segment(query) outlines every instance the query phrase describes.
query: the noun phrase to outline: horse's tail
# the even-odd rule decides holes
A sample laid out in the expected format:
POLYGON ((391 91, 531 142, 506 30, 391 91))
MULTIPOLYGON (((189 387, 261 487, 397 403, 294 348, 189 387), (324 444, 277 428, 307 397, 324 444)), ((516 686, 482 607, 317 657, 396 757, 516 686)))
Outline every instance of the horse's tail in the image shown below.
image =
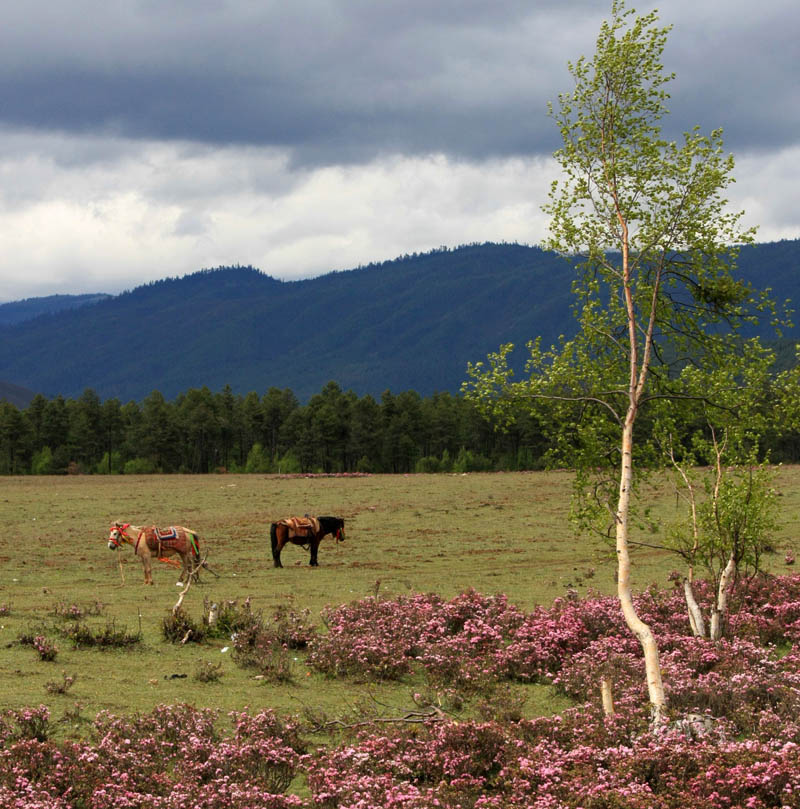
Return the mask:
POLYGON ((277 553, 278 549, 277 528, 277 523, 272 522, 270 529, 271 549, 272 547, 273 558, 277 553))
POLYGON ((192 531, 187 531, 187 535, 189 539, 192 554, 196 560, 200 558, 200 538, 198 534, 192 531))

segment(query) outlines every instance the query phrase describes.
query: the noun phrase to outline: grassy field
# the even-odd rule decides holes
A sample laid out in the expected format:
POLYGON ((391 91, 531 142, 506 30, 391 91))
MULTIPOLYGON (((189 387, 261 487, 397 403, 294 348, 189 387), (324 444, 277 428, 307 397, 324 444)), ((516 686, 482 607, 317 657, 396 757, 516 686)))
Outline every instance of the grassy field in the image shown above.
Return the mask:
MULTIPOLYGON (((375 685, 328 679, 306 669, 302 654, 297 654, 293 683, 279 686, 254 679, 252 672, 234 665, 222 642, 176 645, 164 641, 160 626, 177 600, 176 572, 164 564, 154 566, 154 587, 144 587, 142 567, 128 546, 120 554, 107 550, 108 525, 117 519, 139 524, 186 524, 200 533, 218 578, 208 574, 185 595, 184 608, 198 622, 203 615, 203 600, 250 599, 254 608, 268 614, 281 605, 310 610, 315 620, 326 605, 338 605, 377 593, 388 597, 415 592, 436 592, 447 599, 471 587, 486 594, 503 592, 520 608, 549 603, 570 588, 613 593, 613 555, 601 540, 574 535, 568 520, 571 475, 565 472, 538 473, 296 478, 249 476, 34 477, 0 478, 0 677, 3 683, 1 708, 48 704, 54 717, 92 717, 103 708, 118 713, 145 711, 160 703, 184 702, 227 710, 274 708, 296 713, 306 706, 334 713, 366 698, 391 706, 407 706, 412 682, 375 685), (269 522, 291 514, 336 514, 346 519, 346 541, 338 545, 326 538, 319 551, 319 568, 308 567, 308 552, 294 545, 283 550, 284 569, 273 569, 268 538, 269 522), (99 601, 103 611, 88 621, 142 632, 144 642, 126 651, 78 650, 55 633, 59 604, 87 609, 99 601), (59 648, 55 661, 43 662, 31 647, 18 643, 21 633, 44 632, 59 648), (193 677, 201 663, 222 664, 224 674, 218 682, 202 683, 193 677), (46 684, 61 681, 62 672, 77 679, 66 694, 51 693, 46 684)), ((800 552, 794 525, 800 512, 800 468, 787 468, 779 473, 783 524, 765 564, 777 573, 784 568, 785 551, 800 552)), ((667 572, 681 565, 661 550, 639 549, 634 556, 634 588, 666 584, 667 572)), ((546 713, 564 706, 547 688, 527 686, 527 712, 546 713)), ((677 516, 675 496, 664 487, 657 497, 656 515, 665 522, 677 516)), ((658 544, 658 534, 642 538, 658 544)))

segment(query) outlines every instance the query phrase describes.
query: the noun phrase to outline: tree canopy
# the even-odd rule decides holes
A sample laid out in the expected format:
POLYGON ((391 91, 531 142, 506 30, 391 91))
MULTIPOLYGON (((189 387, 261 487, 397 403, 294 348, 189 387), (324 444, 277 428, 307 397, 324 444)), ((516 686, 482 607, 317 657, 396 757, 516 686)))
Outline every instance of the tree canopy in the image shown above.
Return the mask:
POLYGON ((698 392, 696 374, 709 378, 722 367, 742 396, 750 394, 742 385, 748 363, 770 364, 772 357, 755 339, 745 342, 740 328, 773 311, 769 298, 733 274, 738 245, 753 241, 753 232, 741 226, 742 213, 729 211, 723 190, 732 182, 733 157, 724 153, 721 129, 705 135, 693 127, 677 142, 662 135, 661 122, 667 112, 667 85, 673 77, 660 62, 670 27, 659 27, 656 13, 639 16, 615 0, 610 19, 601 26, 594 56, 568 65, 575 84, 551 110, 564 144, 555 154, 562 171, 544 208, 551 218, 548 245, 575 268, 573 289, 579 334, 545 350, 537 340, 529 344, 528 378, 513 382, 507 360, 509 345, 490 357, 488 369, 481 363, 471 367, 470 397, 486 403, 487 410, 506 412, 523 401, 567 436, 552 452, 555 459, 570 451, 570 464, 579 467, 581 517, 613 530, 618 564, 618 592, 625 619, 644 647, 650 700, 657 720, 665 705, 657 647, 648 626, 636 616, 631 595, 629 539, 635 464, 648 465, 657 447, 645 439, 638 443, 635 428, 644 417, 655 421, 692 402, 706 407, 735 408, 730 390, 715 400, 713 387, 698 392), (549 409, 535 402, 548 400, 549 409))

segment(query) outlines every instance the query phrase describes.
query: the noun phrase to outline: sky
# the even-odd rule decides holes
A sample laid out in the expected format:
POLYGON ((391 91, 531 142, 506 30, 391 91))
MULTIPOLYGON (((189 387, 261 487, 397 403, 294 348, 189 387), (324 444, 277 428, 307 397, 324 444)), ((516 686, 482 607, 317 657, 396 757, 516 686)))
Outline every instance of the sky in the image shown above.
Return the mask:
MULTIPOLYGON (((120 292, 148 282, 219 266, 252 265, 281 280, 309 277, 445 246, 487 241, 541 244, 549 223, 541 208, 558 170, 551 156, 561 140, 546 105, 573 87, 566 63, 593 55, 600 24, 610 16, 611 0, 157 0, 28 0, 2 4, 0 28, 0 302, 60 293, 120 292)), ((663 59, 666 70, 675 73, 664 134, 720 128, 737 164, 728 197, 763 242, 800 236, 800 5, 796 0, 671 0, 659 9, 660 23, 673 25, 663 59)), ((627 2, 641 14, 655 6, 627 2)))

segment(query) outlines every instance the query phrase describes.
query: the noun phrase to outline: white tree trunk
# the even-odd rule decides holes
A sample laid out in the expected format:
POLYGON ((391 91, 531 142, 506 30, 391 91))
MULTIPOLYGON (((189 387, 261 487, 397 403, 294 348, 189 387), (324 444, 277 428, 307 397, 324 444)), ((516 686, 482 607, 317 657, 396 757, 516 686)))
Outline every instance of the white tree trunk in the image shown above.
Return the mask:
POLYGON ((641 620, 635 610, 630 584, 630 561, 628 545, 628 522, 633 474, 632 463, 633 429, 634 414, 630 414, 623 427, 622 444, 622 462, 618 506, 616 514, 616 550, 618 562, 618 595, 624 617, 629 628, 638 639, 642 647, 645 661, 647 686, 651 707, 653 724, 657 725, 662 721, 666 702, 662 679, 662 675, 657 644, 649 626, 641 620))
POLYGON ((701 610, 696 601, 693 591, 691 580, 687 577, 683 581, 685 598, 687 605, 689 620, 691 629, 694 636, 703 638, 706 637, 706 630, 704 618, 701 610))
POLYGON ((607 677, 603 676, 600 681, 602 704, 604 715, 609 716, 615 714, 611 684, 607 677))
POLYGON ((727 609, 727 590, 730 579, 735 569, 735 563, 732 556, 728 562, 720 577, 716 599, 716 604, 712 612, 710 631, 710 639, 713 641, 718 641, 722 638, 723 624, 727 609))

